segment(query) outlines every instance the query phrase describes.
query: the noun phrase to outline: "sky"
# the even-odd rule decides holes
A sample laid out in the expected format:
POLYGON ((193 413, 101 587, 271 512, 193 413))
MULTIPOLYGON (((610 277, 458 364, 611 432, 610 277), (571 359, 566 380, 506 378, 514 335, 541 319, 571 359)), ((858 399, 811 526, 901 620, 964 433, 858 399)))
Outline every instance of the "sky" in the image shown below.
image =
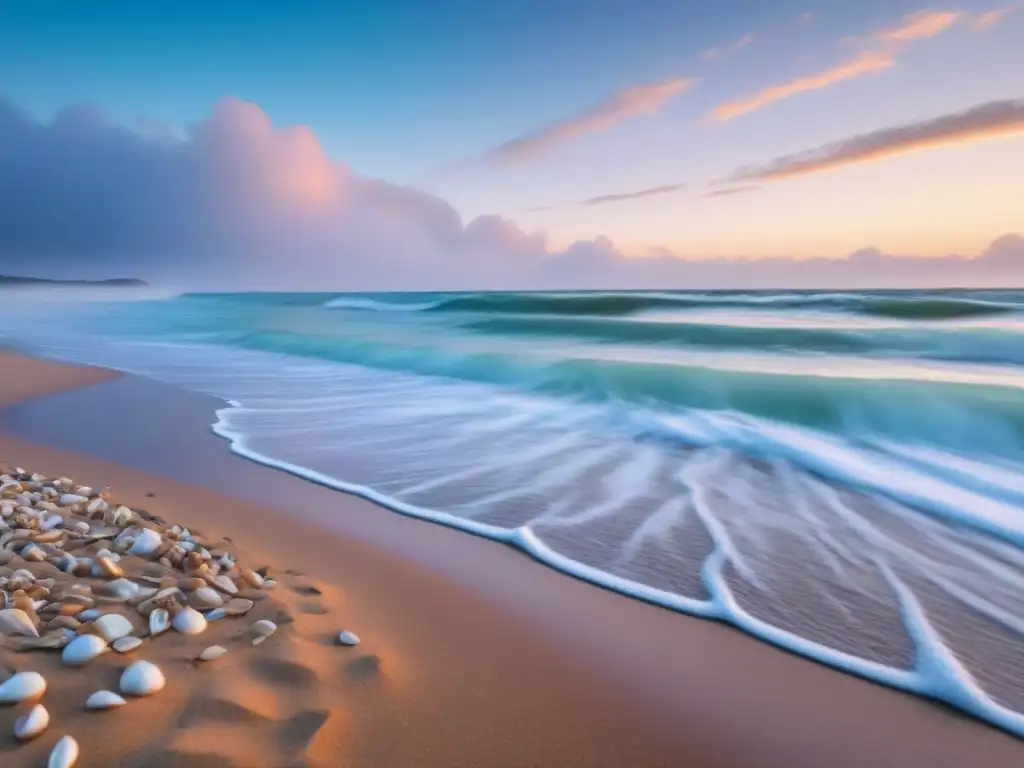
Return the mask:
POLYGON ((1024 4, 982 0, 937 7, 903 0, 774 0, 634 0, 423 1, 244 3, 0 0, 0 271, 107 277, 125 271, 165 281, 258 285, 329 281, 340 288, 759 285, 1024 282, 1024 4))

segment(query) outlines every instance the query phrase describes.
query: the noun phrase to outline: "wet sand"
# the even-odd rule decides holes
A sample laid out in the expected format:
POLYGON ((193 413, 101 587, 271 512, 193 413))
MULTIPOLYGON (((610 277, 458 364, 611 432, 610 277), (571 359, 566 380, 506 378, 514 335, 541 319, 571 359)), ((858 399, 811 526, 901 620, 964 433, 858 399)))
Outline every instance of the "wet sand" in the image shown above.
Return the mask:
MULTIPOLYGON (((112 487, 119 501, 217 536, 229 536, 249 561, 298 571, 322 592, 317 605, 300 612, 301 594, 285 591, 295 621, 282 644, 287 669, 274 667, 272 686, 249 662, 199 680, 186 677, 179 692, 140 718, 126 709, 74 721, 72 728, 101 728, 111 751, 103 760, 83 756, 83 764, 162 765, 188 754, 194 766, 199 752, 240 765, 279 765, 298 738, 287 726, 305 711, 336 714, 329 739, 293 764, 339 765, 544 766, 1000 766, 1024 762, 1024 743, 932 704, 809 663, 721 626, 649 606, 564 576, 507 547, 401 515, 237 457, 209 429, 216 400, 145 380, 7 355, 0 356, 0 405, 8 405, 0 458, 34 472, 66 475, 81 483, 112 487), (255 700, 274 702, 255 718, 217 704, 201 730, 181 731, 199 701, 214 701, 217 684, 247 699, 246 687, 263 691, 255 700), (356 652, 372 660, 352 671, 348 653, 325 643, 341 627, 357 631, 363 641, 356 652), (258 723, 274 722, 280 741, 262 750, 251 749, 258 723)), ((14 712, 0 709, 3 765, 39 764, 8 742, 14 712)), ((38 653, 16 655, 20 667, 38 653)))

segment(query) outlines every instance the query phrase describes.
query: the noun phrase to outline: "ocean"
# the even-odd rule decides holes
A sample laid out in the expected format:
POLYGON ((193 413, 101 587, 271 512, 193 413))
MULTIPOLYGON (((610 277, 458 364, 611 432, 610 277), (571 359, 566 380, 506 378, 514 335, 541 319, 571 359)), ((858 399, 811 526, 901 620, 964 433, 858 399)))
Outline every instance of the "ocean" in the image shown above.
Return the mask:
POLYGON ((720 620, 774 645, 885 685, 939 700, 1024 737, 1024 290, 913 292, 634 292, 362 294, 300 293, 193 294, 141 301, 75 301, 11 296, 0 305, 0 340, 27 352, 121 369, 217 396, 226 402, 212 427, 242 456, 375 500, 388 508, 520 547, 542 563, 613 590, 695 616, 720 620))

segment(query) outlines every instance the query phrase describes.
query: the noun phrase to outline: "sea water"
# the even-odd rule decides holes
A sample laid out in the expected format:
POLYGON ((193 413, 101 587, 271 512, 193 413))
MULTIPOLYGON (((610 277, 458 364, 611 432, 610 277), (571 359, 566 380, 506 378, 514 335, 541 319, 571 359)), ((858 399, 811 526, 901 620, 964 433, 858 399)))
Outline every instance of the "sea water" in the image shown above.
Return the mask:
POLYGON ((5 301, 0 311, 2 340, 30 352, 122 369, 218 396, 227 402, 214 427, 237 452, 257 461, 371 498, 390 508, 518 546, 548 565, 642 600, 725 622, 801 655, 890 686, 943 701, 1017 734, 1024 735, 1024 291, 931 291, 927 292, 710 292, 341 294, 194 294, 148 301, 5 301))

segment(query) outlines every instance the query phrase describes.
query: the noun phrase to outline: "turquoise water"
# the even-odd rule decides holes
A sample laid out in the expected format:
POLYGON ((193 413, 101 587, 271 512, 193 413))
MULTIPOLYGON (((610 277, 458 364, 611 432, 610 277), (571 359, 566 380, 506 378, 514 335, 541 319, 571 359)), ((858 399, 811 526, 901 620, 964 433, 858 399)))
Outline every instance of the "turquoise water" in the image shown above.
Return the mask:
POLYGON ((1024 291, 933 291, 929 292, 675 292, 476 294, 195 294, 160 300, 109 302, 6 301, 0 311, 0 333, 28 351, 121 368, 219 396, 232 403, 218 414, 216 429, 247 457, 378 500, 389 507, 519 546, 549 565, 644 600, 728 622, 771 643, 879 682, 944 701, 1024 736, 1024 291))

